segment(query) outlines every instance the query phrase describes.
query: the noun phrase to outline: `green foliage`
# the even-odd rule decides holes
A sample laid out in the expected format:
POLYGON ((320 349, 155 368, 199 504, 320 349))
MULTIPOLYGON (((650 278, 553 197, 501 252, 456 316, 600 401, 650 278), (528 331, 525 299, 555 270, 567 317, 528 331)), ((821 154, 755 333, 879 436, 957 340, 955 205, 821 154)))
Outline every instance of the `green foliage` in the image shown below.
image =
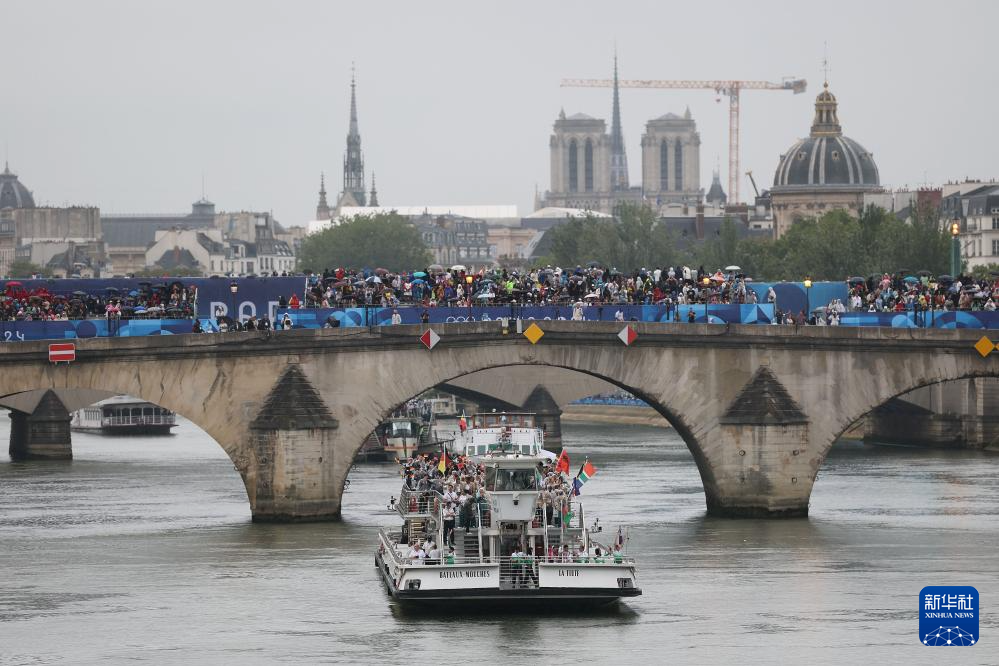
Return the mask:
POLYGON ((299 263, 300 268, 321 272, 324 268, 345 267, 381 267, 394 271, 412 270, 425 267, 433 261, 418 230, 404 218, 393 212, 360 217, 309 236, 302 241, 299 263))
POLYGON ((925 208, 915 212, 911 225, 907 224, 880 208, 868 207, 857 220, 843 211, 832 211, 817 219, 808 219, 797 222, 777 241, 741 241, 737 263, 758 279, 775 280, 800 280, 807 276, 817 280, 842 280, 852 276, 865 277, 875 273, 894 272, 904 268, 912 271, 927 270, 935 274, 947 273, 949 266, 949 235, 939 226, 935 209, 925 208))
POLYGON ((991 263, 989 264, 976 266, 971 269, 970 273, 973 278, 977 280, 994 280, 999 273, 999 264, 995 263, 991 263))
POLYGON ((654 211, 647 207, 632 205, 621 205, 617 211, 617 219, 588 216, 573 219, 547 232, 552 234, 551 263, 563 266, 583 265, 592 261, 624 271, 630 271, 643 267, 665 266, 680 260, 673 240, 663 225, 658 224, 654 211))
POLYGON ((51 269, 23 260, 15 260, 10 266, 8 273, 9 277, 14 278, 30 278, 34 275, 39 275, 45 277, 50 277, 52 273, 51 269))

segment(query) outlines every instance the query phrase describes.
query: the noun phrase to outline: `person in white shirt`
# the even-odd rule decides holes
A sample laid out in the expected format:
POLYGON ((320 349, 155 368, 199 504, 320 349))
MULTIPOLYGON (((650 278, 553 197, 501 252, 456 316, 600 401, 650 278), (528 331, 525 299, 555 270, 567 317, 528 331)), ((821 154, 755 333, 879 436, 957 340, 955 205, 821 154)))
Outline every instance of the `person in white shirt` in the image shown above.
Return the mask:
POLYGON ((411 563, 412 564, 418 564, 422 563, 422 560, 426 555, 419 543, 420 542, 413 542, 407 556, 411 563))

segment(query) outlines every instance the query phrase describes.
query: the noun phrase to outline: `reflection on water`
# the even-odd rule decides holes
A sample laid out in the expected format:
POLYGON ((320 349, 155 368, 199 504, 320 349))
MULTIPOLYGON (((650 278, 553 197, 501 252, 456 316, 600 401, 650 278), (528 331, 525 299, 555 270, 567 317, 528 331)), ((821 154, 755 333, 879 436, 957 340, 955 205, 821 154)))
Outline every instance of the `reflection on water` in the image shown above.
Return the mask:
MULTIPOLYGON (((643 595, 606 614, 526 616, 480 614, 468 619, 397 610, 384 591, 372 565, 376 527, 397 522, 384 506, 399 484, 394 463, 363 465, 352 471, 341 524, 251 525, 243 483, 220 447, 189 423, 184 421, 173 437, 122 439, 74 433, 74 462, 13 464, 0 452, 0 663, 197 662, 252 663, 408 663, 415 659, 532 662, 564 661, 713 663, 747 659, 776 663, 799 658, 929 661, 930 655, 917 641, 916 594, 926 584, 972 584, 986 599, 999 597, 999 456, 972 452, 930 452, 900 447, 841 446, 834 451, 815 484, 810 519, 774 521, 705 518, 702 487, 692 457, 673 433, 649 427, 565 424, 564 439, 573 458, 589 455, 600 471, 585 488, 588 521, 597 514, 608 533, 623 525, 640 560, 643 595)), ((990 663, 989 635, 972 657, 990 663)), ((982 632, 998 628, 986 605, 982 632)), ((8 441, 7 419, 0 418, 0 443, 8 441)))

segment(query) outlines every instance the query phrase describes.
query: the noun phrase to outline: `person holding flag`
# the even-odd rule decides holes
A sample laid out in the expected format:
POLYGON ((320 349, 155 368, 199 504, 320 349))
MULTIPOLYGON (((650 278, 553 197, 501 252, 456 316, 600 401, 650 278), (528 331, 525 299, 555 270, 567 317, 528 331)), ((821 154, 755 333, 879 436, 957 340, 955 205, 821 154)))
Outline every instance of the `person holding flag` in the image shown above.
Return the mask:
POLYGON ((467 431, 467 419, 463 410, 458 423, 460 431, 463 434, 467 431))
POLYGON ((570 469, 570 459, 567 451, 563 448, 558 457, 555 468, 555 472, 568 474, 570 469))

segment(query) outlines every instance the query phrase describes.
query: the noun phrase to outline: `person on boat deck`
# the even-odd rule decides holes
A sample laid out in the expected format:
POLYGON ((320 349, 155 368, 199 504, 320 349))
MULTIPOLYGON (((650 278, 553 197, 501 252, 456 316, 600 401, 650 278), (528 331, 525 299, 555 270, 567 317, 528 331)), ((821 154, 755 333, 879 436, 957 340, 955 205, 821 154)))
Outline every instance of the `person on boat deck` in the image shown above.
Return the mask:
POLYGON ((539 580, 534 568, 534 560, 535 560, 533 548, 528 547, 523 557, 524 569, 528 584, 532 583, 536 586, 539 585, 539 580))
POLYGON ((453 544, 453 535, 455 527, 455 520, 456 514, 453 502, 447 501, 444 506, 443 513, 443 524, 444 532, 443 536, 445 544, 453 544))
POLYGON ((411 547, 408 556, 412 564, 423 564, 423 562, 427 556, 426 552, 419 541, 416 541, 411 547))
POLYGON ((558 556, 556 561, 564 563, 568 563, 572 561, 572 557, 569 548, 569 544, 563 544, 562 549, 558 556))
POLYGON ((426 554, 426 558, 425 563, 429 565, 435 565, 440 563, 441 552, 436 543, 431 542, 428 550, 426 554))
POLYGON ((523 571, 522 560, 524 553, 522 553, 519 546, 513 550, 510 556, 512 574, 513 576, 513 583, 515 588, 521 587, 523 583, 523 571))

